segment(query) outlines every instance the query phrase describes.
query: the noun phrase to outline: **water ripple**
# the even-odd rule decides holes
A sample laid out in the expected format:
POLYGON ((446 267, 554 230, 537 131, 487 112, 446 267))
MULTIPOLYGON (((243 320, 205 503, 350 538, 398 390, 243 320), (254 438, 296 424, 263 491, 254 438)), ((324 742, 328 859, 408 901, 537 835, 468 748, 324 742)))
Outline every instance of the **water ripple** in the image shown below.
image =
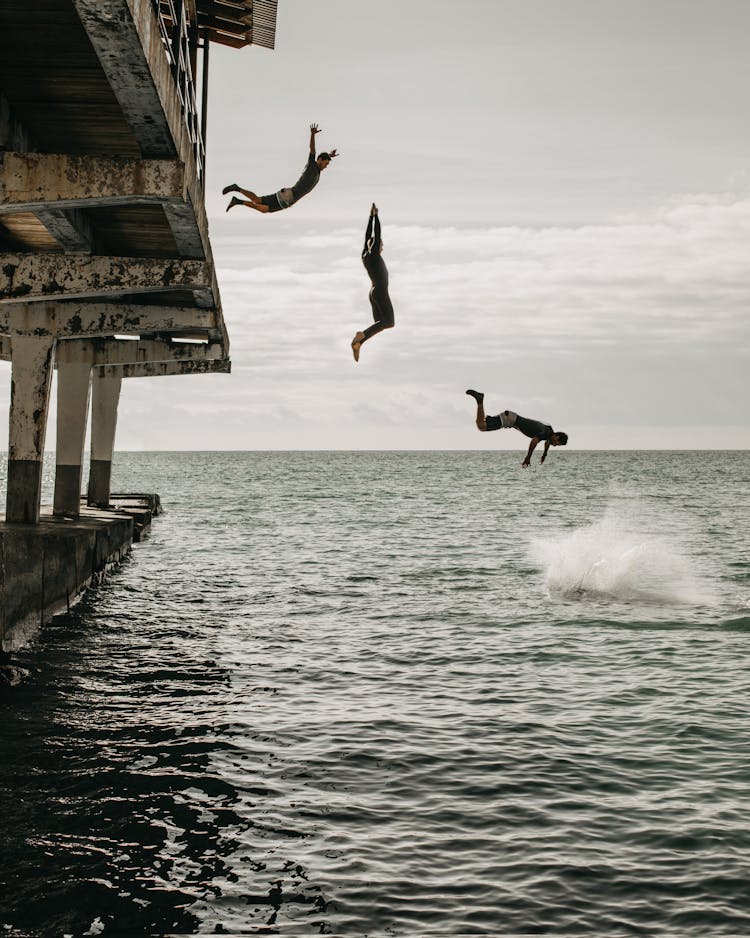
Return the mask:
POLYGON ((519 473, 515 454, 228 454, 134 454, 117 457, 118 487, 160 490, 168 509, 127 563, 2 668, 2 802, 0 922, 6 935, 236 933, 240 934, 445 935, 477 934, 736 935, 750 931, 747 884, 748 732, 747 596, 742 593, 750 535, 736 520, 747 507, 748 454, 735 454, 719 491, 712 488, 713 454, 566 454, 532 477, 519 473))

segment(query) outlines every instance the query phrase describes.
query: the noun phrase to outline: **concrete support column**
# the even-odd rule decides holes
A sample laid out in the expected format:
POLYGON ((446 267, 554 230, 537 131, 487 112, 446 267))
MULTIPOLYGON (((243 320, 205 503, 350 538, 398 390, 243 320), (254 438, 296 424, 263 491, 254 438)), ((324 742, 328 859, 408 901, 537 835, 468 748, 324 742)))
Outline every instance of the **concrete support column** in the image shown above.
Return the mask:
POLYGON ((94 369, 92 385, 92 412, 91 459, 87 501, 89 505, 104 508, 109 506, 111 470, 118 406, 122 380, 121 376, 102 375, 99 369, 94 369))
POLYGON ((67 363, 60 355, 57 367, 57 448, 53 514, 78 518, 80 512, 80 502, 83 453, 88 413, 91 372, 91 363, 67 363))
POLYGON ((53 337, 41 337, 13 334, 11 338, 12 369, 9 432, 8 476, 6 503, 6 519, 9 522, 38 524, 40 515, 42 470, 50 387, 53 364, 54 341, 53 337))

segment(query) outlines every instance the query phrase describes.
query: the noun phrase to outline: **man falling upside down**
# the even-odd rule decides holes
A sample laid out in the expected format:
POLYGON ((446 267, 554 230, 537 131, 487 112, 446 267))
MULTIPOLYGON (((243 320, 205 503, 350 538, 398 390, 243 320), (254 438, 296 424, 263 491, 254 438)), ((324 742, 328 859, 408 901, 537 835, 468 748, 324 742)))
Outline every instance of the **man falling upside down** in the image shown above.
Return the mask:
POLYGON ((336 149, 322 153, 316 157, 315 135, 321 131, 316 124, 311 124, 310 129, 309 158, 302 174, 292 188, 283 188, 271 195, 257 196, 254 192, 242 188, 235 183, 227 186, 222 190, 223 194, 239 192, 246 197, 248 202, 233 196, 226 211, 238 205, 254 209, 262 213, 274 212, 289 208, 312 190, 317 184, 320 178, 320 174, 338 154, 336 149))
POLYGON ((465 392, 477 401, 476 425, 480 431, 491 431, 503 428, 515 428, 531 439, 527 454, 522 464, 523 467, 529 467, 532 454, 538 443, 544 441, 544 451, 541 457, 541 464, 545 461, 550 446, 563 446, 567 444, 568 435, 561 431, 556 431, 550 426, 539 421, 523 417, 507 409, 497 416, 486 416, 484 411, 483 402, 484 394, 475 390, 470 389, 465 392))
POLYGON ((364 330, 356 333, 351 345, 355 361, 359 360, 361 345, 370 338, 382 331, 394 327, 394 313, 388 290, 388 272, 382 256, 383 245, 378 210, 373 202, 366 229, 364 246, 361 257, 372 284, 369 296, 374 322, 364 330))

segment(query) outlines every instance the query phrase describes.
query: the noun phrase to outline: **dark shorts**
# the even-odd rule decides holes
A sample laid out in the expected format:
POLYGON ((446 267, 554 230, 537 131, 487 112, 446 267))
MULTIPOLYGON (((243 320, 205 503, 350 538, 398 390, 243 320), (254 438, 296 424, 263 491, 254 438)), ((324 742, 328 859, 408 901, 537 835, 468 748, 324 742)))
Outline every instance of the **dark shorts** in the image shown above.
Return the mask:
POLYGON ((497 430, 502 428, 502 421, 500 415, 493 416, 487 415, 485 418, 486 426, 486 430, 489 431, 497 430))
POLYGON ((287 207, 280 204, 276 193, 269 195, 265 195, 260 198, 260 202, 268 207, 269 212, 276 212, 282 210, 287 207))

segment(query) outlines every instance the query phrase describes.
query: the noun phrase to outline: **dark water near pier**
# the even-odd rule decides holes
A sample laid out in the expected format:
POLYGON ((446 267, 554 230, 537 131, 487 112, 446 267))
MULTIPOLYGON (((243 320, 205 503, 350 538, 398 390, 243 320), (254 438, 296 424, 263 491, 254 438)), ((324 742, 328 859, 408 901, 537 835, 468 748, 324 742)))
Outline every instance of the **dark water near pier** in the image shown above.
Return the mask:
POLYGON ((0 689, 0 935, 243 933, 248 934, 441 935, 482 934, 733 935, 750 933, 750 543, 750 453, 551 453, 548 465, 523 473, 519 453, 117 454, 114 488, 159 491, 168 510, 129 559, 66 617, 60 617, 12 661, 20 683, 0 689))

